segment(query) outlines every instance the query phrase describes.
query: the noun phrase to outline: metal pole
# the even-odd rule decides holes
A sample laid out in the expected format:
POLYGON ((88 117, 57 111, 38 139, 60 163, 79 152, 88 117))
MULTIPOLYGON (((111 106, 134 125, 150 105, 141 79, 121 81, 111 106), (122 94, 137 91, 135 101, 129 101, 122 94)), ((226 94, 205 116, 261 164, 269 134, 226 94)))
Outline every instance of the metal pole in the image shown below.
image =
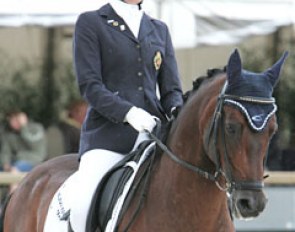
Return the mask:
POLYGON ((43 106, 41 110, 41 120, 46 127, 50 125, 50 123, 54 120, 56 111, 55 106, 54 108, 56 97, 55 99, 54 93, 55 85, 54 76, 55 64, 54 60, 55 56, 55 45, 56 29, 54 27, 46 29, 46 38, 47 40, 44 49, 44 59, 41 82, 41 87, 43 90, 43 106))

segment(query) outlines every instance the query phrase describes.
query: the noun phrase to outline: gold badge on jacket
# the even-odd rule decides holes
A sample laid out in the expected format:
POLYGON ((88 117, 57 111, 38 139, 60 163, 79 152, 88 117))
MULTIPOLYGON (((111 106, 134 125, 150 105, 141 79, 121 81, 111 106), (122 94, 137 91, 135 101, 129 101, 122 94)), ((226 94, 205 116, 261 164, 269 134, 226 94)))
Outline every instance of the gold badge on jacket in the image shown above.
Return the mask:
POLYGON ((160 51, 157 51, 154 58, 154 65, 156 70, 159 70, 161 66, 162 62, 162 57, 160 51))

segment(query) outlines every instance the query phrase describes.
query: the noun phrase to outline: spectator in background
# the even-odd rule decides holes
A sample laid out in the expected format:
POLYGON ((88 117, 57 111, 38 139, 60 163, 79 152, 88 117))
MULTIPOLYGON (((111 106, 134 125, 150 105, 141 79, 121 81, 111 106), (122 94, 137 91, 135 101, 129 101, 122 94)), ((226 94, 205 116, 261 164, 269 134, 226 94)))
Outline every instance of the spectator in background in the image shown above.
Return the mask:
POLYGON ((3 166, 4 171, 15 172, 26 172, 30 171, 33 167, 41 163, 45 159, 46 153, 46 143, 44 129, 42 125, 38 123, 29 120, 27 114, 23 112, 19 111, 13 111, 8 114, 7 117, 8 126, 4 132, 3 137, 0 155, 3 166))
POLYGON ((78 153, 79 149, 80 135, 81 126, 86 115, 87 105, 85 101, 81 100, 76 100, 71 102, 67 108, 64 116, 62 116, 60 121, 55 125, 50 126, 47 130, 48 156, 47 159, 50 159, 56 156, 66 154, 74 153, 78 153))
POLYGON ((80 135, 81 126, 84 120, 86 114, 87 106, 86 102, 82 100, 78 100, 71 103, 68 108, 66 118, 65 118, 58 123, 58 126, 63 134, 64 142, 64 153, 68 154, 69 153, 78 153, 79 149, 80 135))

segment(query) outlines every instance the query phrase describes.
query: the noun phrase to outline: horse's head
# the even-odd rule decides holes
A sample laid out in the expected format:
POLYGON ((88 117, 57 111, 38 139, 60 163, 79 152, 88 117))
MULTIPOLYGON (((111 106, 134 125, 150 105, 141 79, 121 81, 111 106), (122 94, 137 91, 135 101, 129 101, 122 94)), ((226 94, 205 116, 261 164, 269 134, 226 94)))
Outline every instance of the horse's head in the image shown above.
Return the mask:
POLYGON ((263 210, 267 201, 263 192, 264 166, 269 143, 272 136, 277 129, 277 124, 275 114, 277 108, 272 94, 275 86, 278 81, 281 68, 288 53, 285 53, 279 61, 263 73, 255 73, 247 71, 242 68, 241 60, 237 49, 231 56, 228 63, 223 87, 217 99, 211 99, 207 101, 205 111, 211 109, 212 118, 208 119, 204 119, 205 124, 203 127, 204 146, 207 154, 215 166, 216 170, 215 178, 217 186, 221 189, 230 193, 231 205, 235 216, 239 218, 249 218, 258 216, 263 210), (216 108, 213 114, 213 108, 216 108))

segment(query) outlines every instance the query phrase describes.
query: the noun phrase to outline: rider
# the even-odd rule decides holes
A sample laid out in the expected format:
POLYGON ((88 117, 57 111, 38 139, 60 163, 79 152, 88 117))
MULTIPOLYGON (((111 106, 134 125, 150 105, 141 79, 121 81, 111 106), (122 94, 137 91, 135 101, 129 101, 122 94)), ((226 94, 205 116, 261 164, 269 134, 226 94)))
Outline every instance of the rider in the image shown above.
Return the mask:
POLYGON ((141 8, 142 0, 110 0, 110 2, 98 10, 84 13, 79 16, 76 24, 74 38, 74 62, 77 79, 81 94, 89 105, 86 117, 81 130, 80 149, 80 164, 77 173, 78 179, 75 194, 79 199, 74 201, 71 208, 70 221, 75 232, 85 232, 86 220, 92 197, 97 186, 104 174, 126 154, 132 150, 139 132, 146 130, 151 131, 155 125, 155 117, 165 123, 171 115, 173 109, 183 104, 181 86, 173 47, 167 26, 162 22, 146 15, 141 8))

